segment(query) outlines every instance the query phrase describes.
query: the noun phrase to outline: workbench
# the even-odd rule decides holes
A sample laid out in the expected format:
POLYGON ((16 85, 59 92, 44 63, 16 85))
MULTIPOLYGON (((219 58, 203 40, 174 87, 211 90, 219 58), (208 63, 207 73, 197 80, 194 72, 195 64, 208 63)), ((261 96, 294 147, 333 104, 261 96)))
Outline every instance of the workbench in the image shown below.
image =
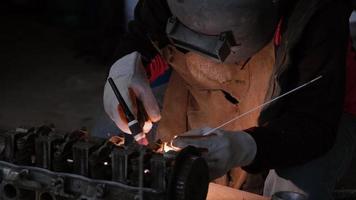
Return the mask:
POLYGON ((218 185, 219 184, 210 183, 209 188, 209 190, 207 200, 270 200, 270 198, 246 192, 239 190, 234 189, 229 187, 218 185))

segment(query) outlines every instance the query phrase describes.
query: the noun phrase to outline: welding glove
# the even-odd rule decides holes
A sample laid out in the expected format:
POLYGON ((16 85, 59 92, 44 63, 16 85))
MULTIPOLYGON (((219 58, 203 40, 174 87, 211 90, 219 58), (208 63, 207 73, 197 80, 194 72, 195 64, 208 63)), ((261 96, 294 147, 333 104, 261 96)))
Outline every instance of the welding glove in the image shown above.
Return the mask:
POLYGON ((231 169, 238 166, 245 166, 250 164, 254 159, 257 151, 257 147, 255 142, 251 135, 245 132, 241 131, 233 132, 221 130, 217 130, 206 136, 203 135, 212 129, 209 128, 205 128, 201 129, 197 129, 189 131, 184 134, 177 137, 173 140, 173 145, 180 148, 184 148, 188 146, 193 146, 202 149, 203 154, 202 155, 205 159, 209 167, 210 179, 213 180, 220 177, 224 175, 231 169))
MULTIPOLYGON (((137 113, 137 107, 135 103, 135 98, 141 101, 147 114, 148 118, 144 125, 143 130, 145 133, 149 132, 152 127, 152 122, 156 122, 160 120, 160 111, 158 105, 150 87, 148 79, 141 60, 141 56, 138 52, 134 52, 127 55, 120 59, 111 67, 109 75, 114 81, 132 113, 137 113)), ((131 133, 128 127, 128 123, 116 97, 109 83, 107 81, 104 91, 103 99, 105 111, 121 130, 127 133, 131 133)))

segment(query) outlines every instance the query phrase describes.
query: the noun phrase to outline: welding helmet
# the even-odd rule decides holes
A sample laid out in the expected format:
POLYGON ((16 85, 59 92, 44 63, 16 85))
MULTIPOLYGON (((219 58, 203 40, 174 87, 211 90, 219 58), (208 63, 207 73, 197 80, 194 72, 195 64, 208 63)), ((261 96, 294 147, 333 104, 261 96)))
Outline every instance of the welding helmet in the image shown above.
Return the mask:
POLYGON ((173 15, 167 22, 166 31, 169 38, 176 46, 190 51, 194 51, 224 63, 236 63, 246 60, 263 48, 273 37, 278 20, 277 7, 277 0, 167 0, 170 9, 173 15))

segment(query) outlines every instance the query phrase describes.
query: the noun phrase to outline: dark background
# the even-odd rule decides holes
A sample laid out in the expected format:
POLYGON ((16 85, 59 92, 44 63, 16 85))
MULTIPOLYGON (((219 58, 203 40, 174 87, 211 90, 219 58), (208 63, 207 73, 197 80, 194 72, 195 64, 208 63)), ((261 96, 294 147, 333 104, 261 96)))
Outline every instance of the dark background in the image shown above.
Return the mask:
POLYGON ((111 64, 115 60, 114 55, 118 40, 125 30, 125 16, 124 12, 125 2, 120 0, 2 0, 0 4, 0 123, 0 129, 7 129, 22 126, 36 126, 46 123, 54 123, 58 129, 65 130, 77 129, 83 126, 90 128, 94 125, 96 118, 103 116, 102 92, 107 72, 111 64))
MULTIPOLYGON (((86 127, 90 130, 105 119, 102 102, 102 92, 108 70, 115 58, 115 48, 126 27, 125 6, 125 0, 1 0, 0 5, 0 128, 6 130, 21 127, 39 126, 45 124, 55 124, 57 129, 66 131, 86 127)), ((351 169, 339 185, 343 189, 356 189, 356 166, 355 161, 351 169)), ((356 24, 351 23, 351 27, 356 42, 356 24)))

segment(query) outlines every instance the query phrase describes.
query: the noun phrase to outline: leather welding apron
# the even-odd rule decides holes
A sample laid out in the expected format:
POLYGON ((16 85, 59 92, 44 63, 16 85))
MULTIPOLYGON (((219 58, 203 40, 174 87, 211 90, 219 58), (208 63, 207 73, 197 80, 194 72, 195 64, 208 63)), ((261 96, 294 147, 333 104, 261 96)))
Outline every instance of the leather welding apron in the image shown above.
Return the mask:
MULTIPOLYGON (((204 127, 216 127, 229 120, 263 103, 264 101, 275 60, 274 44, 271 42, 247 62, 240 64, 222 64, 192 52, 184 54, 171 46, 166 47, 163 51, 163 56, 173 69, 173 72, 165 94, 162 112, 162 117, 157 131, 158 137, 164 141, 169 141, 175 136, 183 133, 189 130, 204 127)), ((252 127, 257 126, 257 121, 260 111, 256 111, 222 128, 222 129, 233 131, 243 130, 252 127)), ((240 170, 235 169, 233 173, 233 183, 228 183, 234 187, 238 187, 242 184, 241 179, 244 175, 240 170)))

